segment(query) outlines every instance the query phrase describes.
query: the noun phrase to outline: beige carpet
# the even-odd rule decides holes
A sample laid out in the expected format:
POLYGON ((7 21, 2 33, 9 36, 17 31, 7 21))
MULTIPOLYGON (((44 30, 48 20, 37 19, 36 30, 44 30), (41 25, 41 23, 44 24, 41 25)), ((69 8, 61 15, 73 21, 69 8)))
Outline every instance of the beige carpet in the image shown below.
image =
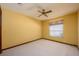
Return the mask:
POLYGON ((46 40, 42 39, 31 43, 30 43, 20 46, 10 49, 3 51, 2 55, 1 53, 0 56, 79 56, 79 52, 78 48, 77 48, 73 46, 63 44, 59 43, 46 40))

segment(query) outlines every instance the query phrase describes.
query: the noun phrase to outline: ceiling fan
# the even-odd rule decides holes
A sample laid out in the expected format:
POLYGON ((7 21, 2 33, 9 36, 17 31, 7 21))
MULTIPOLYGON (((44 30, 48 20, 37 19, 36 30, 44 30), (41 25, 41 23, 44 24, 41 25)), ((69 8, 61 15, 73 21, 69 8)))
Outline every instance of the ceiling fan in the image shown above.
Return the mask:
POLYGON ((45 11, 47 10, 43 9, 40 11, 39 9, 38 12, 41 13, 38 17, 42 16, 43 15, 47 17, 49 16, 47 14, 52 12, 52 10, 45 11))
MULTIPOLYGON (((42 16, 43 15, 47 17, 49 16, 47 14, 52 12, 52 10, 48 10, 47 12, 44 8, 41 8, 43 7, 39 5, 41 4, 33 4, 33 6, 27 9, 31 10, 35 8, 33 7, 39 8, 37 9, 41 9, 37 11, 40 13, 41 13, 38 17, 42 16)), ((24 3, 19 3, 17 4, 22 5, 24 3)))

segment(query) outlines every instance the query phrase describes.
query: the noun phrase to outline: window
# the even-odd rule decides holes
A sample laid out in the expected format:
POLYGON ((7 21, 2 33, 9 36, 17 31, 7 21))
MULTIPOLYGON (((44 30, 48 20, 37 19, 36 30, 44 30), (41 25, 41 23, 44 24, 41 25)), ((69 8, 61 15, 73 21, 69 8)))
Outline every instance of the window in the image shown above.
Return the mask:
POLYGON ((55 37, 63 37, 63 21, 56 21, 58 22, 51 23, 49 27, 49 35, 55 37))

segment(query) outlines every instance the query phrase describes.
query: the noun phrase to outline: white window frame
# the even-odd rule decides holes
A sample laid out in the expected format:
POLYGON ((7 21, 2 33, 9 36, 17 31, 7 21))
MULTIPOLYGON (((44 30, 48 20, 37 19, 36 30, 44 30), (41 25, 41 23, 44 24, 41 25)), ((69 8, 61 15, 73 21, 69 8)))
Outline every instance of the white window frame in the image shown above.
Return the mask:
POLYGON ((63 32, 64 28, 63 29, 64 25, 62 21, 61 23, 56 22, 58 23, 50 24, 49 26, 49 36, 54 37, 63 38, 64 34, 64 30, 63 32), (57 25, 61 25, 61 27, 62 25, 61 30, 53 29, 55 30, 51 29, 50 30, 50 26, 56 26, 54 27, 55 29, 57 25), (57 32, 58 31, 63 31, 61 32, 57 32), (57 31, 55 32, 57 33, 52 33, 54 32, 57 31), (56 34, 56 35, 55 36, 55 34, 56 34), (60 34, 60 35, 59 36, 59 34, 60 34))

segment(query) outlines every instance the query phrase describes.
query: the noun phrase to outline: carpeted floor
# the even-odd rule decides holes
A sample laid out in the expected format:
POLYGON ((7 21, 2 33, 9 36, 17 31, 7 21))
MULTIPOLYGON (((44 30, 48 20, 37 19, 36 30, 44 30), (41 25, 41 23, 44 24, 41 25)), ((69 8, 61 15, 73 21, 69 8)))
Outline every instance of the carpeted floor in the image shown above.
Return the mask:
POLYGON ((43 39, 33 42, 23 45, 10 49, 3 51, 2 55, 1 53, 0 56, 79 56, 79 49, 73 46, 68 45, 59 43, 57 42, 50 41, 43 39))

